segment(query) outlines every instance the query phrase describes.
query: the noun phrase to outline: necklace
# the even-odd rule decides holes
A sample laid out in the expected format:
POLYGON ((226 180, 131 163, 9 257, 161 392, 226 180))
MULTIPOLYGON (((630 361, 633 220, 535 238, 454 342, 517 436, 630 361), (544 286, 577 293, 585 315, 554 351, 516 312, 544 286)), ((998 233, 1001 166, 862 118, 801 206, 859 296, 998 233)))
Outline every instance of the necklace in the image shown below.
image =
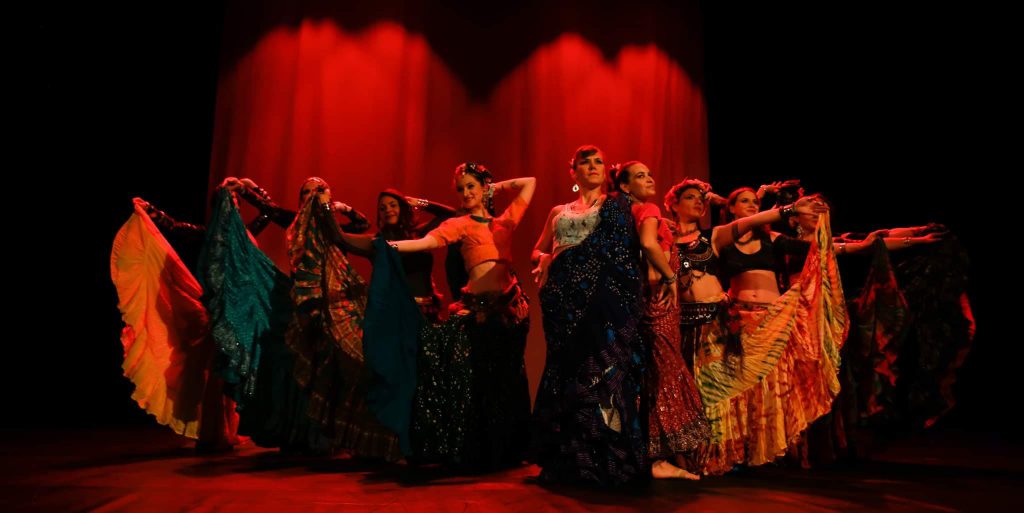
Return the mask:
POLYGON ((749 244, 758 239, 752 236, 748 239, 743 241, 739 240, 738 239, 734 241, 735 245, 740 246, 744 246, 749 244))
POLYGON ((573 202, 568 205, 570 211, 576 212, 585 211, 594 208, 600 200, 602 196, 598 196, 598 197, 594 199, 589 206, 583 207, 579 207, 577 206, 579 202, 573 202))
POLYGON ((690 235, 699 231, 699 226, 697 227, 689 230, 677 232, 677 238, 685 237, 686 236, 690 235))

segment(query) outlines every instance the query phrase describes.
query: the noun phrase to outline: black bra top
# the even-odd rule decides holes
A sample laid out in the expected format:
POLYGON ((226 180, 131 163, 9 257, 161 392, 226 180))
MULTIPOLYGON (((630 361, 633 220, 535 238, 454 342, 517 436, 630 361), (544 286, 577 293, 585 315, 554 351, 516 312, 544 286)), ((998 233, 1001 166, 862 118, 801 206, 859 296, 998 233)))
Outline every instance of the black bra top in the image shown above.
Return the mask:
POLYGON ((812 243, 783 235, 778 235, 773 242, 769 234, 761 232, 755 234, 754 238, 760 241, 761 246, 760 250, 752 254, 743 253, 734 243, 720 252, 721 268, 724 275, 730 278, 744 272, 755 270, 765 270, 778 273, 785 271, 784 267, 787 261, 787 256, 792 256, 797 258, 790 258, 794 263, 798 262, 801 269, 812 243))
POLYGON ((702 230, 697 238, 693 241, 685 243, 676 243, 678 250, 681 269, 679 271, 684 274, 694 270, 706 274, 718 276, 720 272, 720 261, 719 257, 715 255, 711 243, 711 230, 702 230))
POLYGON ((725 276, 732 277, 753 270, 760 270, 775 271, 777 268, 770 235, 762 232, 755 234, 753 238, 760 241, 760 250, 751 254, 744 253, 734 244, 722 249, 720 253, 721 267, 725 276))

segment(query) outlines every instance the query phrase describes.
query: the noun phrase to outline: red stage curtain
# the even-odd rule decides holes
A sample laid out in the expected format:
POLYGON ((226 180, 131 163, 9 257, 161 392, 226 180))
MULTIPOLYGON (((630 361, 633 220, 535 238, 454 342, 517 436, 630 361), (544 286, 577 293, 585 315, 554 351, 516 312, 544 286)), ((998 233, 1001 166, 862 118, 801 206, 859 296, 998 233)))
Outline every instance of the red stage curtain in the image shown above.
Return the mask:
MULTIPOLYGON (((455 73, 448 60, 433 49, 429 38, 390 18, 347 29, 330 17, 303 18, 297 22, 261 28, 257 36, 229 11, 225 32, 225 55, 219 78, 211 167, 211 185, 227 176, 250 177, 267 189, 280 204, 294 208, 298 189, 305 176, 319 176, 331 183, 334 199, 349 203, 375 220, 376 193, 387 187, 457 206, 458 201, 451 188, 451 172, 458 163, 469 160, 485 164, 501 179, 530 175, 538 177, 538 191, 514 241, 515 270, 529 282, 529 253, 551 206, 573 200, 567 164, 573 150, 584 143, 603 147, 609 163, 637 159, 649 164, 662 192, 685 176, 708 178, 707 120, 699 68, 687 70, 674 56, 681 53, 654 42, 622 43, 612 51, 573 31, 556 34, 503 65, 508 72, 487 81, 474 80, 472 63, 459 65, 455 73), (231 40, 247 33, 250 40, 240 47, 231 40)), ((533 388, 543 365, 544 344, 535 286, 526 287, 535 304, 527 360, 533 388)), ((280 265, 285 266, 283 231, 269 228, 258 242, 280 265)), ((369 279, 369 265, 354 257, 358 269, 369 279)), ((481 68, 493 74, 494 64, 481 62, 481 68)), ((656 16, 648 23, 658 27, 656 16)))

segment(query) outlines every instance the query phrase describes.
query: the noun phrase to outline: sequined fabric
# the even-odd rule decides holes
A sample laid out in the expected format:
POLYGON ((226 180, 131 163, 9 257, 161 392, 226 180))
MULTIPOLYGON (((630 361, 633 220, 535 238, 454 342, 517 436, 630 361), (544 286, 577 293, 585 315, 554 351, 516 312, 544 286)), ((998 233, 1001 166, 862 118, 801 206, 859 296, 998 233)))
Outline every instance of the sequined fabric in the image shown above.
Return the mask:
MULTIPOLYGON (((699 472, 703 466, 702 450, 710 438, 710 429, 703 410, 703 406, 692 375, 683 356, 680 325, 681 309, 679 305, 658 304, 652 290, 645 290, 645 301, 641 331, 645 344, 650 350, 650 358, 647 368, 646 386, 649 436, 648 451, 651 458, 672 460, 677 454, 686 459, 690 472, 699 472)), ((680 266, 678 252, 673 244, 669 264, 677 273, 680 266)))
POLYGON ((465 471, 487 471, 521 464, 525 460, 528 441, 529 392, 523 355, 529 326, 527 297, 516 283, 504 293, 472 294, 463 289, 462 301, 454 305, 455 312, 444 323, 423 326, 417 367, 419 374, 413 406, 412 439, 415 461, 419 463, 443 463, 465 471))
POLYGON ((312 454, 324 454, 330 451, 331 443, 320 427, 307 416, 308 396, 301 391, 293 376, 294 356, 284 344, 284 334, 292 315, 294 307, 289 296, 292 281, 277 269, 274 263, 254 245, 228 192, 222 190, 215 204, 200 257, 199 278, 204 290, 203 301, 210 315, 211 333, 221 356, 214 366, 229 386, 226 392, 236 399, 240 416, 238 432, 264 447, 279 447, 285 451, 312 454))
POLYGON ((467 432, 470 428, 469 416, 472 399, 472 385, 471 346, 465 327, 467 316, 452 315, 446 322, 436 325, 426 325, 421 328, 419 340, 420 345, 416 362, 416 390, 413 400, 410 434, 412 442, 413 460, 419 463, 460 463, 467 459, 465 448, 467 432))
POLYGON ((547 349, 547 358, 534 409, 534 459, 542 468, 540 479, 547 482, 580 482, 601 485, 615 485, 646 477, 646 430, 641 425, 641 394, 646 354, 637 328, 641 313, 639 245, 628 203, 621 197, 611 196, 601 205, 599 226, 579 245, 563 251, 551 264, 547 282, 540 292, 547 349))

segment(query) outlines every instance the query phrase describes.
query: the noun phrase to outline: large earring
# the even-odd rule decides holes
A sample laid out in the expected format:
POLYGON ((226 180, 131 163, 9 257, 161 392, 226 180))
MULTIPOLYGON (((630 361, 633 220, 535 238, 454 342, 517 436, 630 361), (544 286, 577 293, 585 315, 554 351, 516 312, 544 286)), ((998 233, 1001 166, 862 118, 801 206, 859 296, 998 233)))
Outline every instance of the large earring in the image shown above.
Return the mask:
POLYGON ((572 192, 575 193, 579 192, 580 188, 578 184, 574 184, 572 188, 572 192))

